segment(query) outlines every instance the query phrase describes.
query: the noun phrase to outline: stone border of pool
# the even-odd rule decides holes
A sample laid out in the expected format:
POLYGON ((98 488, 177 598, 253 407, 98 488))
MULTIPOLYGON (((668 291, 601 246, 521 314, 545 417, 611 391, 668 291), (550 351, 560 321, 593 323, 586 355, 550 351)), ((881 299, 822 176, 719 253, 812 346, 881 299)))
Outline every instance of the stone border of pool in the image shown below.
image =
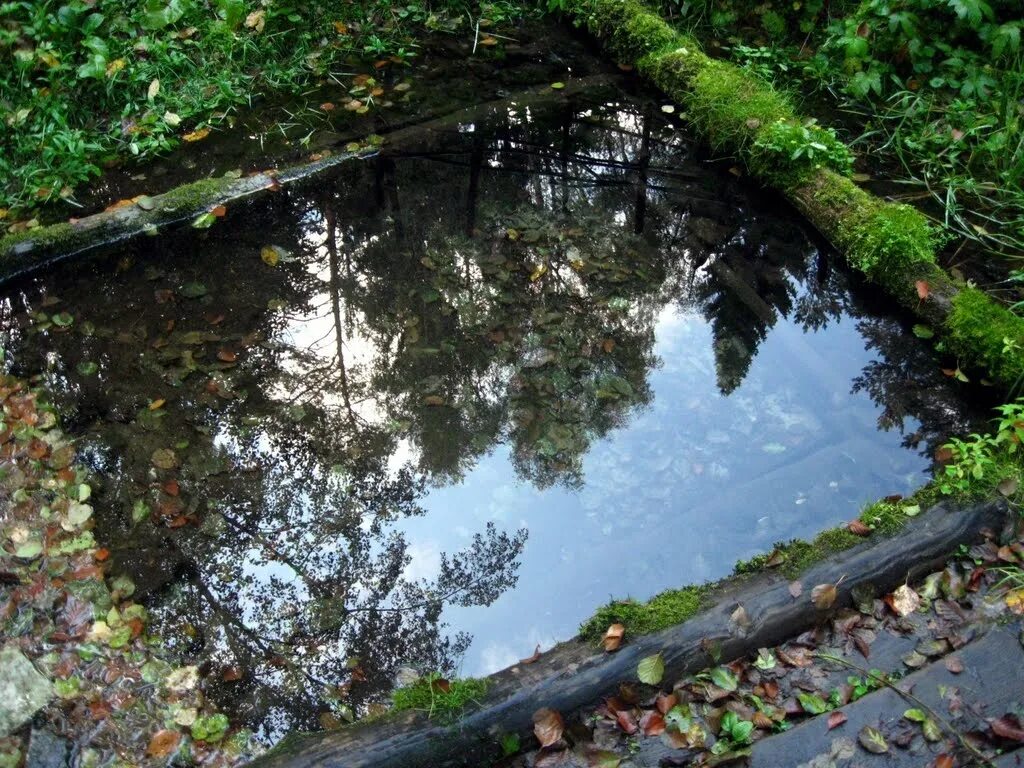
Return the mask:
MULTIPOLYGON (((373 157, 379 150, 382 137, 371 137, 356 151, 335 152, 315 160, 238 178, 229 176, 202 179, 151 197, 140 198, 126 205, 94 214, 75 221, 52 224, 0 237, 0 283, 66 258, 125 242, 146 235, 157 235, 164 229, 211 215, 202 225, 215 227, 213 212, 220 206, 226 207, 256 199, 286 187, 309 181, 350 161, 373 157)), ((554 89, 547 85, 525 89, 502 99, 485 102, 398 128, 386 134, 389 146, 428 131, 479 118, 496 109, 514 104, 519 106, 566 99, 609 82, 608 75, 596 75, 567 82, 562 88, 554 89)))
POLYGON ((769 571, 733 576, 706 588, 705 608, 683 622, 659 631, 634 637, 628 635, 622 647, 614 653, 603 652, 599 643, 578 638, 562 643, 528 663, 522 662, 487 678, 487 692, 452 725, 437 724, 421 712, 395 712, 330 732, 293 735, 251 764, 263 768, 414 768, 485 765, 501 757, 499 742, 507 733, 530 739, 533 712, 542 707, 568 712, 590 703, 623 681, 635 679, 638 660, 658 652, 664 656, 667 680, 694 673, 713 663, 712 651, 724 662, 779 643, 809 628, 852 601, 852 591, 869 584, 883 594, 942 565, 958 545, 976 541, 986 533, 997 533, 1014 517, 1006 500, 998 499, 963 508, 941 503, 905 524, 890 537, 878 536, 810 566, 799 576, 808 589, 799 597, 792 596, 788 577, 769 571), (838 599, 828 612, 815 608, 809 586, 828 583, 837 585, 838 599), (741 605, 751 623, 741 627, 731 618, 741 605))

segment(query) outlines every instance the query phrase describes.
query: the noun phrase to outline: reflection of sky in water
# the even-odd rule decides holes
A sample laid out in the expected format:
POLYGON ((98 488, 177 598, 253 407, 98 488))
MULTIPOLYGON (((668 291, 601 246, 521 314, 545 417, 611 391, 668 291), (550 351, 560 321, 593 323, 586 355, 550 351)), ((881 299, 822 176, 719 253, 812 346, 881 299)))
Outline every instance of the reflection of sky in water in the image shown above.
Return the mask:
POLYGON ((655 350, 664 365, 649 374, 655 401, 627 424, 593 445, 584 460, 585 486, 576 494, 558 486, 542 491, 511 476, 507 445, 483 458, 459 486, 433 489, 423 503, 429 514, 402 525, 412 543, 411 575, 426 576, 436 572, 440 552, 457 550, 489 519, 509 529, 527 527, 530 533, 517 586, 488 608, 449 608, 446 614, 452 626, 475 636, 461 673, 473 675, 492 672, 573 635, 579 623, 610 597, 646 598, 663 589, 722 577, 738 559, 768 550, 774 542, 809 534, 853 517, 864 503, 887 493, 912 490, 927 462, 901 447, 898 432, 878 433, 875 407, 865 394, 850 395, 850 382, 870 358, 851 319, 807 334, 795 323, 781 319, 763 344, 744 383, 728 397, 716 388, 710 329, 701 314, 667 307, 660 316, 655 350))

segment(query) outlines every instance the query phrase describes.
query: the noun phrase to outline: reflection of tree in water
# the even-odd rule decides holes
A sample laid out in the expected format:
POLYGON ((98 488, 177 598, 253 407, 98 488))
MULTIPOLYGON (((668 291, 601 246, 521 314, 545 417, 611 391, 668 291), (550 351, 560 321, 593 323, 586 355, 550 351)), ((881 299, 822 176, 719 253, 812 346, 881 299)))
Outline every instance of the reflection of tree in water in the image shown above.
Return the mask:
POLYGON ((865 339, 868 347, 878 354, 853 381, 852 392, 866 392, 881 409, 878 418, 879 429, 887 430, 898 429, 903 435, 903 445, 914 449, 923 443, 922 453, 929 455, 952 434, 968 433, 976 427, 980 410, 966 413, 962 396, 942 373, 933 356, 926 346, 915 342, 898 319, 869 317, 859 320, 858 329, 865 339), (913 431, 907 431, 907 421, 920 423, 913 431))
POLYGON ((380 698, 403 663, 451 671, 468 638, 447 636, 441 617, 443 604, 487 605, 512 586, 525 537, 488 528, 426 572, 396 527, 419 514, 425 486, 458 483, 481 457, 506 441, 517 473, 538 486, 579 484, 587 448, 650 401, 656 321, 666 306, 699 307, 712 323, 720 387, 726 394, 739 385, 770 326, 787 313, 816 329, 841 310, 845 288, 823 259, 807 261, 799 231, 757 214, 738 191, 688 164, 670 132, 652 130, 650 114, 569 107, 567 112, 502 122, 497 131, 439 137, 436 145, 347 169, 337 183, 308 196, 286 197, 259 211, 259 227, 228 223, 209 245, 156 241, 154 255, 116 275, 77 280, 78 294, 63 305, 76 319, 76 331, 39 338, 11 335, 6 347, 24 370, 48 368, 47 383, 85 437, 107 481, 100 500, 124 510, 124 521, 105 520, 107 540, 126 538, 114 561, 136 575, 172 639, 188 654, 210 658, 212 678, 245 676, 213 688, 219 703, 277 728, 312 728, 331 701, 359 707, 380 698), (294 255, 271 269, 256 254, 269 242, 294 255), (152 467, 154 449, 174 449, 176 465, 152 467), (100 376, 83 376, 77 366, 88 359, 100 364, 100 376), (61 353, 44 362, 48 345, 61 353), (797 294, 794 279, 812 287, 797 294))

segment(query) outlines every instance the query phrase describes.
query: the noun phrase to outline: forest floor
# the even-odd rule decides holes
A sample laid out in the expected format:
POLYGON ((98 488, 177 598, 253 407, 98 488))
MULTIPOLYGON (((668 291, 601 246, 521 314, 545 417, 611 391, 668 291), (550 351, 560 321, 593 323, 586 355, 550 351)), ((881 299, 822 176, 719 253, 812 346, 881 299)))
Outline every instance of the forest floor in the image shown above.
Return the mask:
MULTIPOLYGON (((217 712, 203 696, 205 670, 176 664, 159 639, 148 632, 146 608, 131 599, 136 587, 128 577, 108 573, 110 551, 94 538, 89 474, 76 461, 74 442, 61 431, 52 407, 22 381, 6 376, 0 379, 3 424, 0 428, 0 522, 0 637, 0 767, 139 765, 178 758, 213 766, 240 764, 260 752, 246 731, 233 727, 225 715, 217 712)), ((220 673, 230 679, 231 669, 220 673)))

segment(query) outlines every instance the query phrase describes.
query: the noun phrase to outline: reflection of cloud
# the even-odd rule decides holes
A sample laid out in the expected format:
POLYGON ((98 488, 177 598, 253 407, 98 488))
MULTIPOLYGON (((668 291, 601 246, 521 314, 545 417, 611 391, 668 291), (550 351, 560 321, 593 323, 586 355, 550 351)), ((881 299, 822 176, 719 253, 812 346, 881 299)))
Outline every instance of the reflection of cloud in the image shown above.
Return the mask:
POLYGON ((430 540, 410 543, 407 550, 410 560, 403 573, 403 578, 411 581, 434 578, 439 571, 441 559, 441 552, 436 542, 430 540))
POLYGON ((530 657, 539 644, 542 651, 546 651, 555 645, 558 640, 551 632, 544 632, 539 628, 535 626, 527 629, 520 637, 514 638, 508 642, 492 642, 480 648, 478 656, 478 667, 474 670, 468 670, 468 674, 479 676, 491 674, 516 664, 522 659, 530 657))

